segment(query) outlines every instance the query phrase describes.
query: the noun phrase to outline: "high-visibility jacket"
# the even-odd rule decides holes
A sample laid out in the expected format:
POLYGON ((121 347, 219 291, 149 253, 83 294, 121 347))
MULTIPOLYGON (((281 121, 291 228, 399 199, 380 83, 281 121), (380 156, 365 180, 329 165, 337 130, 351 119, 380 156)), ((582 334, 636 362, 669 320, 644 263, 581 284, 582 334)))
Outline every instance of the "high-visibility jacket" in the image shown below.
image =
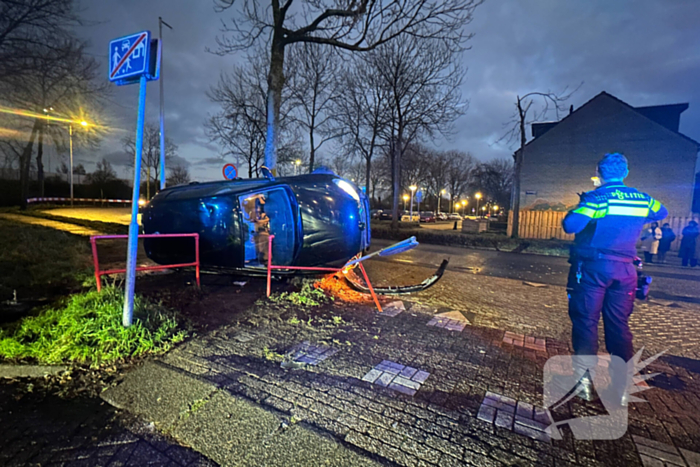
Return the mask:
POLYGON ((667 208, 647 194, 626 186, 620 182, 611 182, 581 195, 579 205, 567 214, 562 223, 565 233, 576 233, 572 255, 584 259, 632 259, 636 257, 636 244, 644 225, 649 222, 663 220, 668 214, 667 208))

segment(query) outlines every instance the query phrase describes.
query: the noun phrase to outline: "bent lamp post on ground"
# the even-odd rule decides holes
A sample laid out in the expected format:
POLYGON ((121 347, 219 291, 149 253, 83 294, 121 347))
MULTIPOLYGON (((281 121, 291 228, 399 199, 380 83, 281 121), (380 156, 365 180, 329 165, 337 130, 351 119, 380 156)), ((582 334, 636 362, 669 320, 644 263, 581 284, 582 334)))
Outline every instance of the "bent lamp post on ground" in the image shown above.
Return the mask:
MULTIPOLYGON (((144 234, 138 235, 138 238, 163 238, 186 237, 193 237, 195 245, 195 261, 190 263, 183 263, 164 265, 135 267, 135 271, 158 270, 187 267, 195 267, 197 287, 200 287, 200 270, 199 247, 199 234, 195 233, 189 234, 144 234)), ((92 249, 96 283, 98 292, 101 291, 101 276, 128 272, 126 269, 120 269, 100 270, 97 246, 96 241, 99 239, 120 239, 129 238, 129 235, 102 235, 98 236, 91 236, 90 239, 92 249)))
MULTIPOLYGON (((271 294, 271 280, 272 270, 292 270, 309 271, 330 272, 337 273, 342 271, 352 264, 349 263, 340 268, 311 267, 293 266, 280 266, 272 264, 272 243, 274 239, 275 235, 270 235, 268 241, 267 270, 267 286, 266 293, 269 298, 271 294)), ((358 263, 362 258, 355 261, 358 265, 363 275, 375 304, 379 312, 383 312, 381 306, 363 266, 361 263, 358 263)))

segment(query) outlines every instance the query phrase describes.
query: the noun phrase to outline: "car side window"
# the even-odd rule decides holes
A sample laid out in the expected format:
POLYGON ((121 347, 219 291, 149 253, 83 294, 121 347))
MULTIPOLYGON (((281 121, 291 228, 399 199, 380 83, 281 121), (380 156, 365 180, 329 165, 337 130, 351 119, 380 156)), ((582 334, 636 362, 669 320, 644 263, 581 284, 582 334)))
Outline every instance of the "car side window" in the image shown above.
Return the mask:
POLYGON ((294 227, 294 219, 288 192, 283 188, 279 187, 261 192, 247 194, 239 197, 242 219, 242 233, 245 252, 245 267, 266 267, 268 259, 268 246, 270 235, 274 235, 272 247, 272 262, 277 265, 286 265, 291 263, 293 259, 295 238, 294 227))

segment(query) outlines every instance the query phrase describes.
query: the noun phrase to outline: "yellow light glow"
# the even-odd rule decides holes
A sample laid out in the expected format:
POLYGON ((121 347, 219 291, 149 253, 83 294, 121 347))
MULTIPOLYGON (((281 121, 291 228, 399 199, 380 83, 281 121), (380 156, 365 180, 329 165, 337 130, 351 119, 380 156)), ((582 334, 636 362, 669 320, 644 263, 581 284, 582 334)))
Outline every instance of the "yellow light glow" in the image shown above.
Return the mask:
POLYGON ((415 191, 417 190, 417 186, 413 185, 409 186, 409 188, 411 191, 415 191))
POLYGON ((443 189, 439 192, 444 195, 446 192, 446 191, 447 190, 443 189))
POLYGON ((41 114, 34 112, 18 109, 0 107, 0 113, 15 115, 17 116, 31 118, 40 118, 47 121, 62 122, 72 124, 79 124, 86 127, 88 126, 97 127, 95 124, 90 124, 84 120, 76 120, 69 118, 64 118, 51 115, 48 114, 49 110, 53 111, 52 107, 48 110, 43 108, 44 113, 41 114))
POLYGON ((148 203, 147 202, 145 199, 141 198, 140 198, 138 202, 138 205, 140 206, 144 206, 148 203))
POLYGON ((465 207, 468 203, 468 201, 466 200, 462 200, 461 202, 465 207))
POLYGON ((481 199, 482 195, 481 193, 476 193, 475 195, 476 199, 481 199))
POLYGON ((494 211, 496 211, 500 208, 496 205, 494 206, 493 207, 494 211))
POLYGON ((403 200, 406 201, 410 200, 409 199, 409 195, 405 194, 403 196, 403 200))
POLYGON ((482 206, 482 211, 485 211, 487 209, 485 205, 483 208, 482 206))
POLYGON ((299 159, 297 159, 295 162, 296 165, 299 165, 303 162, 299 159))

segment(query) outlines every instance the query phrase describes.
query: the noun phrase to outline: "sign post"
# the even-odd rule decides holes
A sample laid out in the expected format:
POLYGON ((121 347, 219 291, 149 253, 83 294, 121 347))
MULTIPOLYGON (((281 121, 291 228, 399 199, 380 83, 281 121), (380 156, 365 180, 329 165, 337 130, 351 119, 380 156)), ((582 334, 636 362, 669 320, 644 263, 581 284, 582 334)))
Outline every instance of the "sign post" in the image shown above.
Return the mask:
POLYGON ((151 42, 149 30, 112 40, 109 46, 109 59, 110 63, 109 80, 119 85, 139 83, 139 94, 136 136, 131 221, 129 225, 125 294, 123 310, 123 326, 128 327, 132 324, 133 316, 134 295, 139 228, 138 221, 138 206, 141 176, 141 169, 147 81, 158 79, 159 65, 156 54, 151 53, 153 49, 158 50, 158 41, 151 42))

